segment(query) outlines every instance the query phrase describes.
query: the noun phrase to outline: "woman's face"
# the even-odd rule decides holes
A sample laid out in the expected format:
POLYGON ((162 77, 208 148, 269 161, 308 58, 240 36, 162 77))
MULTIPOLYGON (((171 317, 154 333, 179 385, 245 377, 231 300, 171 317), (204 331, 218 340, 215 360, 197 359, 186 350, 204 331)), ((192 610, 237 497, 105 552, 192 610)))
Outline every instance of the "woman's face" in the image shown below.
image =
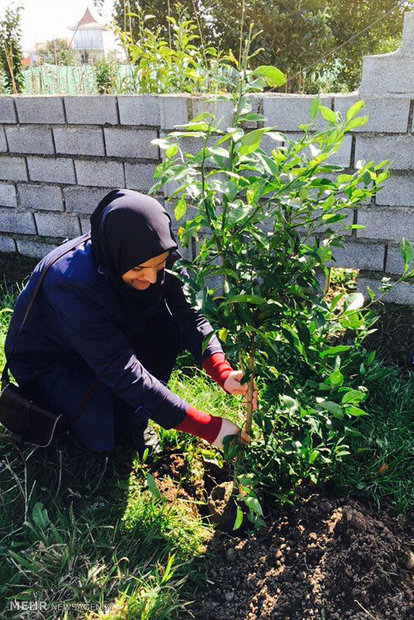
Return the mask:
POLYGON ((148 289, 150 285, 155 283, 157 279, 157 273, 165 267, 166 261, 170 253, 167 251, 131 269, 122 275, 122 280, 128 285, 137 290, 144 290, 148 289))

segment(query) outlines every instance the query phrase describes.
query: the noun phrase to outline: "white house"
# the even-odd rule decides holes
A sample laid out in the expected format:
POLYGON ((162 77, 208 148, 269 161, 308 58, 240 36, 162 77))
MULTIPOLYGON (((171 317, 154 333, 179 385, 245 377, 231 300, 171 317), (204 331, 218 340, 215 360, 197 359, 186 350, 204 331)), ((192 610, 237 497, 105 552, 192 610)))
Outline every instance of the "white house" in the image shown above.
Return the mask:
POLYGON ((78 54, 78 60, 83 63, 88 63, 105 57, 104 49, 103 32, 108 30, 93 17, 88 7, 83 16, 76 25, 69 27, 74 33, 72 41, 72 45, 78 54))

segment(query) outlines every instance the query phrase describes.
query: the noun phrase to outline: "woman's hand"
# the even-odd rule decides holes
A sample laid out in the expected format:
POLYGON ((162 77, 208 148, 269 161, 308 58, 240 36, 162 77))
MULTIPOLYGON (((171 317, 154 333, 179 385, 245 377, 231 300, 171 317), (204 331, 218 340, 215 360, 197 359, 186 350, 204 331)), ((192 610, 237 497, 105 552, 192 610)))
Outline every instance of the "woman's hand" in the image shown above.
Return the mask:
POLYGON ((243 430, 240 430, 239 427, 229 420, 223 417, 221 427, 219 432, 216 438, 212 444, 221 449, 223 448, 223 441, 224 437, 229 436, 238 436, 240 443, 244 445, 249 445, 252 440, 250 436, 243 430))
MULTIPOLYGON (((247 401, 248 395, 248 383, 242 384, 241 383, 244 373, 242 370, 237 370, 230 372, 223 386, 226 391, 234 395, 240 394, 244 395, 247 401)), ((253 397, 252 402, 253 410, 256 410, 257 406, 257 390, 255 384, 254 386, 253 397)))

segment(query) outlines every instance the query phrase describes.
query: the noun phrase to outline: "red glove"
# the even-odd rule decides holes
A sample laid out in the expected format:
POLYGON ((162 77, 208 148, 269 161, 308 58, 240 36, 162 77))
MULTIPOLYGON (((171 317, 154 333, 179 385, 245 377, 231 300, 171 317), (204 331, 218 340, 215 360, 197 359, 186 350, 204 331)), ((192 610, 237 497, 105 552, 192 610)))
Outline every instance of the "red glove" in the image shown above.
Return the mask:
POLYGON ((188 433, 206 440, 211 444, 215 441, 221 429, 222 423, 222 418, 213 416, 198 410, 190 405, 187 410, 186 415, 179 425, 175 427, 177 430, 188 433))
POLYGON ((202 366, 206 373, 219 385, 224 389, 224 384, 227 378, 233 369, 226 359, 224 353, 220 352, 217 352, 208 357, 202 364, 202 366))

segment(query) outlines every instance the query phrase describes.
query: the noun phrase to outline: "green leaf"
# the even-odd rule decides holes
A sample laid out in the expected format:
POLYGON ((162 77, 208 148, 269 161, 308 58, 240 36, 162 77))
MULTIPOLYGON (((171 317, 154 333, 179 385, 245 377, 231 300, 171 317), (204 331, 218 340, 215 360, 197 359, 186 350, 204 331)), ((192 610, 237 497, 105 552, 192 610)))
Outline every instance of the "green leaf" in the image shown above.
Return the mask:
POLYGON ((364 106, 364 101, 361 100, 350 106, 346 113, 346 120, 349 121, 355 117, 358 113, 364 106))
POLYGON ((255 513, 261 515, 259 516, 263 516, 263 512, 262 507, 260 503, 256 497, 248 496, 244 496, 243 500, 249 509, 250 510, 255 513))
POLYGON ((342 399, 342 404, 357 404, 361 402, 366 399, 366 394, 358 390, 353 389, 349 389, 343 396, 342 399))
POLYGON ((240 141, 241 146, 239 147, 239 151, 241 155, 247 155, 253 152, 259 148, 261 139, 266 130, 262 129, 258 129, 249 132, 242 137, 240 141))
POLYGON ((348 345, 339 345, 337 346, 329 347, 320 353, 320 358, 322 358, 330 356, 335 356, 339 353, 347 351, 352 347, 348 345))
POLYGON ((338 185, 348 183, 353 180, 353 175, 347 174, 341 174, 337 176, 336 181, 338 185))
POLYGON ((151 493, 155 498, 159 500, 163 498, 156 484, 154 477, 148 472, 146 474, 146 480, 148 488, 151 493))
POLYGON ((276 88, 281 86, 286 83, 286 78, 284 74, 280 70, 273 66, 269 65, 261 65, 252 71, 252 75, 258 76, 263 78, 266 82, 269 87, 276 88))
POLYGON ((337 117, 335 112, 329 108, 325 106, 319 106, 319 110, 321 114, 324 119, 331 123, 336 124, 337 120, 337 117))
POLYGON ((237 505, 236 517, 235 520, 233 527, 233 531, 238 530, 241 525, 243 521, 243 512, 239 505, 238 507, 237 505))
POLYGON ((353 119, 348 122, 346 126, 348 130, 350 130, 363 126, 368 122, 369 118, 370 117, 366 116, 364 117, 360 117, 353 119))
POLYGON ((39 528, 44 529, 50 522, 47 511, 44 507, 43 503, 37 502, 34 506, 32 512, 32 519, 35 525, 39 528))
POLYGON ((266 121, 266 117, 264 115, 255 113, 250 113, 242 115, 242 120, 245 121, 266 121))
POLYGON ((169 159, 175 155, 178 151, 178 146, 175 144, 174 144, 165 149, 165 154, 167 159, 169 159))
POLYGON ((185 200, 184 195, 182 195, 176 204, 174 208, 174 214, 176 221, 180 220, 185 214, 187 209, 185 200))
POLYGON ((226 342, 228 334, 228 330, 225 328, 220 328, 217 333, 217 334, 219 338, 222 342, 226 342))
POLYGON ((240 222, 250 213, 251 209, 251 205, 246 205, 240 202, 241 203, 229 203, 228 207, 229 207, 227 218, 227 223, 232 226, 240 222))
POLYGON ((321 403, 320 401, 320 406, 331 413, 336 417, 338 418, 342 418, 343 416, 343 408, 338 404, 332 401, 322 401, 321 403))
POLYGON ((202 121, 208 118, 211 119, 213 119, 214 118, 211 113, 207 112, 202 112, 204 113, 201 113, 192 119, 191 120, 190 122, 192 123, 196 123, 200 121, 202 121))
POLYGON ((29 570, 34 573, 40 576, 44 576, 44 571, 43 567, 38 564, 27 559, 25 557, 10 549, 9 553, 22 568, 29 570))
POLYGON ((222 147, 209 147, 207 150, 207 154, 209 154, 222 158, 229 158, 229 151, 226 149, 222 147))
POLYGON ((345 298, 345 306, 346 312, 349 312, 354 311, 359 309, 363 306, 364 302, 364 297, 362 293, 352 293, 345 298))
POLYGON ((337 387, 342 385, 343 381, 343 377, 342 373, 338 370, 336 370, 329 375, 328 379, 331 386, 332 387, 337 387))
POLYGON ((231 303, 244 303, 242 302, 250 303, 256 305, 260 305, 265 304, 267 303, 265 299, 259 296, 253 295, 246 295, 240 294, 242 295, 237 295, 233 296, 228 299, 224 303, 228 304, 231 303))
POLYGON ((320 104, 320 97, 319 95, 313 99, 311 105, 310 104, 309 114, 311 119, 313 120, 315 117, 319 108, 320 104))
POLYGON ((404 268, 407 268, 412 259, 413 259, 414 253, 412 246, 409 241, 405 238, 403 238, 400 245, 400 252, 402 257, 404 261, 404 268))
POLYGON ((214 335, 214 332, 210 332, 204 339, 202 345, 202 353, 204 353, 210 341, 214 335))
POLYGON ((352 405, 350 405, 346 407, 346 413, 351 415, 355 417, 359 417, 368 415, 367 412, 366 412, 359 408, 352 405))

